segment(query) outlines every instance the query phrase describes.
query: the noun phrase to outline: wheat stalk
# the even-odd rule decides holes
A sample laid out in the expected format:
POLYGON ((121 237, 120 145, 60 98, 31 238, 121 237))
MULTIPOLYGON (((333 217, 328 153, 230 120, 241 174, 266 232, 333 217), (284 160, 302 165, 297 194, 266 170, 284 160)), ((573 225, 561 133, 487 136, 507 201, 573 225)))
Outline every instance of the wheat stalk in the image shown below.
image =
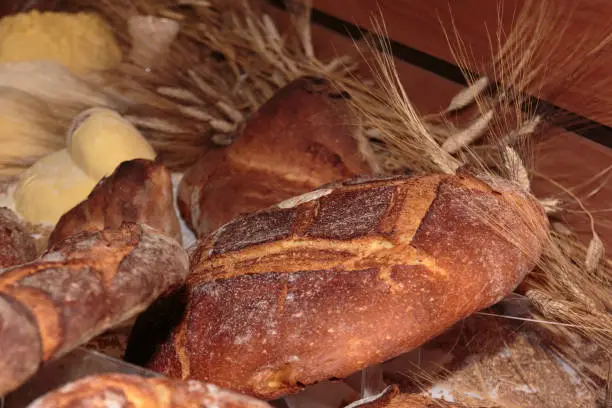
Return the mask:
MULTIPOLYGON (((576 54, 570 55, 571 63, 560 65, 565 68, 551 74, 544 64, 558 47, 558 43, 551 44, 543 40, 553 34, 559 38, 567 23, 550 2, 527 2, 519 17, 516 27, 505 44, 498 38, 499 51, 485 77, 499 81, 499 91, 491 97, 482 93, 483 85, 466 71, 466 78, 471 85, 468 92, 460 93, 450 105, 465 109, 470 103, 477 106, 476 120, 478 128, 449 149, 450 141, 459 133, 444 120, 432 126, 423 125, 431 133, 419 144, 414 142, 416 131, 422 120, 404 97, 398 80, 387 55, 376 55, 376 68, 385 74, 377 77, 383 94, 368 102, 373 104, 387 102, 386 110, 392 115, 383 115, 378 105, 373 108, 356 97, 358 109, 378 131, 383 141, 396 150, 394 155, 419 168, 438 167, 438 171, 447 171, 448 166, 442 166, 435 160, 428 164, 423 163, 423 158, 432 158, 438 155, 438 146, 430 141, 446 141, 445 151, 455 153, 455 159, 463 164, 468 163, 485 173, 494 173, 515 181, 529 191, 529 162, 521 158, 530 155, 530 145, 537 135, 540 126, 546 119, 532 109, 522 110, 527 99, 526 92, 538 93, 546 89, 553 89, 559 79, 569 72, 576 78, 576 54), (491 143, 487 149, 474 149, 472 144, 486 132, 491 143), (423 153, 418 148, 426 150, 426 154, 416 158, 415 153, 423 153)), ((577 245, 573 235, 552 234, 545 254, 540 260, 538 269, 525 282, 526 294, 534 305, 534 319, 544 327, 563 333, 568 339, 577 333, 606 350, 612 350, 612 320, 609 312, 612 308, 603 306, 607 301, 612 279, 612 270, 603 259, 601 241, 595 231, 595 220, 574 194, 575 199, 589 217, 593 231, 593 238, 588 249, 577 245)), ((470 62, 464 46, 454 47, 455 56, 463 67, 468 67, 470 62)), ((487 220, 507 238, 513 241, 513 232, 502 225, 496 225, 497 220, 487 220)), ((520 242, 514 242, 521 250, 530 251, 520 242)), ((563 348, 569 354, 579 354, 570 347, 563 348)), ((483 208, 479 215, 486 218, 486 212, 483 208)), ((593 55, 592 50, 586 50, 586 54, 593 55)), ((388 51, 383 45, 377 48, 388 51)), ((606 40, 598 43, 600 48, 606 40)))

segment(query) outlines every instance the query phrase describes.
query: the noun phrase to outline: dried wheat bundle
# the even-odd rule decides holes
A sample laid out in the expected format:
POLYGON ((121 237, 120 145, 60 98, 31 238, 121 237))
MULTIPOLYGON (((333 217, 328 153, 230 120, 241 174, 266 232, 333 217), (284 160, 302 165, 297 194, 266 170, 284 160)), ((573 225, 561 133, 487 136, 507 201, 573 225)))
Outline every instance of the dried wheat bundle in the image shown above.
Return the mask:
MULTIPOLYGON (((556 53, 561 45, 548 40, 561 37, 568 20, 566 10, 560 10, 556 3, 542 1, 526 3, 505 43, 498 34, 498 52, 489 66, 478 68, 486 75, 475 79, 468 69, 473 68, 465 46, 458 37, 453 49, 459 65, 463 67, 469 87, 453 99, 445 112, 427 117, 418 114, 403 89, 385 42, 371 41, 368 47, 382 50, 373 67, 379 87, 372 87, 368 98, 377 101, 377 108, 387 105, 386 115, 381 115, 382 109, 372 109, 369 103, 358 103, 356 107, 397 159, 408 167, 417 160, 421 167, 433 166, 439 171, 449 171, 465 165, 482 174, 499 174, 530 191, 532 147, 550 128, 566 119, 553 114, 538 112, 528 95, 537 95, 553 101, 570 83, 589 73, 584 58, 595 59, 608 44, 611 37, 602 35, 592 48, 580 49, 560 60, 556 53), (495 84, 491 92, 484 92, 494 80, 495 84), (556 57, 557 64, 546 64, 556 57), (449 115, 460 110, 459 115, 449 115)), ((582 372, 589 374, 592 387, 605 386, 612 347, 612 320, 610 298, 612 283, 612 264, 604 258, 603 244, 596 231, 597 221, 584 207, 577 196, 558 184, 579 204, 591 223, 592 238, 588 246, 584 246, 570 233, 551 232, 548 245, 537 269, 525 281, 519 291, 530 302, 531 314, 522 320, 534 322, 554 336, 553 347, 580 367, 582 372)), ((557 202, 542 198, 543 207, 552 213, 556 210, 557 202)), ((490 219, 491 224, 512 240, 512 232, 490 219)), ((384 35, 385 29, 383 23, 373 21, 379 33, 384 35)), ((486 211, 481 211, 480 217, 486 217, 486 211)))
POLYGON ((8 87, 0 87, 0 121, 3 129, 0 138, 3 148, 0 154, 0 179, 9 178, 24 170, 39 157, 62 147, 62 140, 56 137, 58 129, 56 127, 57 119, 46 105, 34 97, 22 91, 8 87))
MULTIPOLYGON (((558 356, 537 333, 520 326, 524 323, 516 320, 493 319, 485 312, 470 317, 419 349, 387 362, 384 367, 388 379, 407 392, 417 392, 430 389, 435 383, 438 395, 450 394, 454 400, 470 407, 512 408, 519 407, 592 407, 599 396, 591 390, 592 385, 586 381, 576 381, 578 373, 558 363, 558 356)), ((503 303, 497 307, 506 307, 503 303)))
POLYGON ((167 165, 174 170, 181 170, 194 163, 204 151, 212 147, 229 143, 246 116, 270 97, 279 87, 304 74, 325 74, 333 79, 345 77, 353 68, 344 57, 323 63, 314 57, 309 35, 305 33, 308 29, 307 7, 301 11, 298 23, 303 28, 288 36, 281 35, 271 17, 260 13, 256 6, 248 2, 209 1, 134 0, 123 2, 104 0, 100 1, 68 1, 64 4, 70 9, 92 9, 103 15, 115 28, 124 55, 128 56, 119 69, 104 73, 104 83, 116 93, 128 99, 130 103, 123 113, 140 128, 167 165), (170 30, 173 41, 165 45, 166 53, 156 58, 142 54, 143 44, 148 44, 155 35, 167 35, 170 30))
POLYGON ((60 64, 49 61, 27 61, 21 62, 4 63, 0 67, 0 142, 3 147, 0 151, 0 179, 17 175, 29 167, 40 158, 65 146, 65 134, 74 116, 83 110, 92 106, 101 106, 118 107, 117 102, 105 92, 90 84, 84 79, 78 77, 60 64))

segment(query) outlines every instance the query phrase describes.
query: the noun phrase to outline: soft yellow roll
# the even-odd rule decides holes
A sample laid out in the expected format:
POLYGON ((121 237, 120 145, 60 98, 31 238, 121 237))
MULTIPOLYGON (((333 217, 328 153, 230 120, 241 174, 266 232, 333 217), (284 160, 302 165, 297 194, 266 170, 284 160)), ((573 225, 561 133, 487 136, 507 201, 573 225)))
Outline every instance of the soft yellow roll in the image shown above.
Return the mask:
POLYGON ((121 162, 139 158, 152 160, 156 157, 154 150, 134 126, 115 112, 108 109, 96 108, 85 111, 76 117, 68 134, 68 147, 44 157, 23 173, 14 193, 15 208, 20 215, 30 222, 36 224, 55 224, 61 216, 85 199, 102 178, 111 174, 121 162))
POLYGON ((89 177, 72 161, 67 150, 63 149, 42 158, 22 174, 14 194, 15 208, 20 215, 30 222, 36 224, 55 224, 63 214, 86 198, 96 184, 96 180, 89 177))
POLYGON ((152 147, 133 125, 113 110, 101 108, 94 108, 81 113, 74 121, 68 136, 68 149, 73 160, 86 174, 97 180, 110 175, 121 162, 138 158, 154 160, 156 155, 152 147))

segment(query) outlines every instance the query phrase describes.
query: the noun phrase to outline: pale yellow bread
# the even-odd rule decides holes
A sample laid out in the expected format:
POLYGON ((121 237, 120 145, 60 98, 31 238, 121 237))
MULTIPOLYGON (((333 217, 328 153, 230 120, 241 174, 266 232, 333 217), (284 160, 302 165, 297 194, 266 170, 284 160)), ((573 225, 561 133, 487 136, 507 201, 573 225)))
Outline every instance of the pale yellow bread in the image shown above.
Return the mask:
POLYGON ((56 224, 61 216, 87 198, 97 183, 103 178, 112 174, 120 163, 135 159, 155 160, 156 155, 153 149, 135 127, 117 113, 109 109, 96 108, 87 110, 76 117, 68 133, 67 148, 61 150, 44 157, 37 162, 22 175, 15 190, 14 198, 16 211, 31 224, 56 224))
POLYGON ((156 156, 155 151, 137 129, 128 121, 113 110, 100 108, 93 108, 82 113, 74 120, 73 129, 68 136, 68 149, 73 160, 86 174, 96 180, 100 179, 111 174, 120 163, 126 161, 134 159, 143 159, 154 160, 156 156))
POLYGON ((38 224, 55 224, 66 211, 81 202, 91 192, 97 181, 89 177, 72 161, 66 148, 44 157, 23 173, 14 194, 15 207, 19 214, 31 223, 38 224))

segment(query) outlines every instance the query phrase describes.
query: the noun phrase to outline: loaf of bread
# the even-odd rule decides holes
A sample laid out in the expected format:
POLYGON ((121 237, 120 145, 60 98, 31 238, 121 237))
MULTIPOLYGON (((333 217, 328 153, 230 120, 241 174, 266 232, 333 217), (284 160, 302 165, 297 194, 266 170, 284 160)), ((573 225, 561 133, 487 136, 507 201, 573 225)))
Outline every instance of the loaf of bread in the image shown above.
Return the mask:
POLYGON ((185 295, 178 299, 163 298, 136 322, 127 357, 171 377, 205 381, 261 398, 270 399, 300 390, 305 385, 331 378, 343 378, 374 363, 382 362, 417 347, 474 312, 494 304, 512 292, 534 266, 547 239, 548 223, 542 208, 532 196, 501 180, 480 178, 464 175, 400 176, 367 180, 363 178, 332 184, 261 211, 238 217, 199 242, 193 253, 185 295), (179 322, 166 340, 159 319, 171 323, 181 301, 186 303, 179 322), (153 337, 162 340, 149 357, 140 347, 153 337), (170 306, 176 310, 161 319, 161 311, 170 306))
POLYGON ((372 170, 362 153, 366 145, 359 142, 361 129, 356 116, 351 113, 346 94, 337 92, 325 80, 311 77, 303 77, 284 87, 248 119, 243 129, 231 146, 209 151, 185 173, 178 190, 178 204, 182 216, 197 235, 207 234, 242 213, 255 211, 277 203, 287 198, 310 191, 323 184, 361 174, 369 174, 372 170))
POLYGON ((31 235, 20 222, 17 216, 9 209, 4 207, 0 207, 0 269, 28 262, 36 258, 37 252, 35 241, 31 235))
POLYGON ((108 229, 97 232, 83 232, 72 235, 51 248, 35 261, 0 271, 0 396, 16 388, 36 372, 41 363, 61 356, 111 327, 140 313, 165 291, 183 282, 188 272, 188 256, 177 241, 147 226, 134 224, 125 224, 117 229, 108 229))
POLYGON ((211 384, 204 384, 194 381, 185 382, 160 378, 145 378, 133 375, 117 374, 103 374, 84 378, 66 385, 34 401, 28 408, 136 408, 272 408, 266 403, 258 400, 221 389, 211 384))
POLYGON ((96 186, 86 199, 63 215, 59 220, 49 238, 49 245, 52 245, 75 233, 82 231, 98 231, 108 228, 117 228, 125 222, 132 222, 140 224, 145 224, 181 242, 181 235, 178 217, 175 210, 171 176, 169 172, 161 162, 142 159, 136 159, 122 162, 109 177, 103 178, 96 186))

